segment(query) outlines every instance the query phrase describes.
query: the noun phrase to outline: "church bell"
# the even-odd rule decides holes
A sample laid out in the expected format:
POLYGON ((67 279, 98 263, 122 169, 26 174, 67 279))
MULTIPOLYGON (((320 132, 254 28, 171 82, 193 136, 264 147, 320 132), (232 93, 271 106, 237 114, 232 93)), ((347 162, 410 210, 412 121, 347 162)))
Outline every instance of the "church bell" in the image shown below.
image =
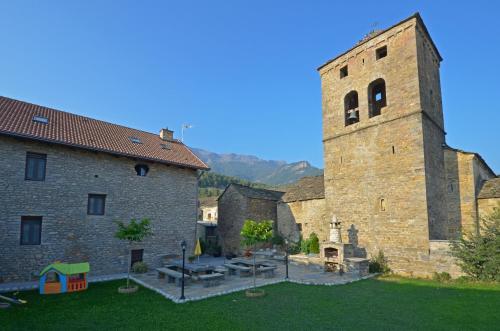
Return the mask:
POLYGON ((358 120, 357 110, 356 112, 356 110, 352 110, 349 114, 348 119, 350 121, 354 121, 358 120))

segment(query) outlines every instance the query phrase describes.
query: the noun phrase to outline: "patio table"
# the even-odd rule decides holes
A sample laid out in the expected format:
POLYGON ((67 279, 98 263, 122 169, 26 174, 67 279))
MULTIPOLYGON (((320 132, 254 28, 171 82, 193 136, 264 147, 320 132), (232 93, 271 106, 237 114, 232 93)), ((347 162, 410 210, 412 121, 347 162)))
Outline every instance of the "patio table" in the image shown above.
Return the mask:
MULTIPOLYGON (((215 269, 215 267, 211 265, 195 263, 185 263, 184 268, 184 270, 189 272, 190 275, 207 274, 212 273, 215 269)), ((179 269, 182 269, 182 260, 174 260, 169 263, 179 269)))
MULTIPOLYGON (((242 264, 244 265, 253 267, 254 266, 254 262, 253 258, 234 258, 230 260, 231 263, 236 264, 242 264)), ((268 260, 256 259, 255 261, 255 265, 258 269, 259 266, 265 265, 269 265, 271 262, 268 260)))

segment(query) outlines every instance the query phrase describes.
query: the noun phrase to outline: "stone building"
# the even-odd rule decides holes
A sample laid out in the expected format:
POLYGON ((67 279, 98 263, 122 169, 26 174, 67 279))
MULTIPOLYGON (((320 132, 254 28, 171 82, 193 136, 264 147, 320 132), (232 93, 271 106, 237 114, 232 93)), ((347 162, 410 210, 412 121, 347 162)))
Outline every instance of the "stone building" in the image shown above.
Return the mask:
POLYGON ((426 276, 435 271, 457 272, 446 252, 447 240, 455 238, 458 232, 477 225, 476 201, 482 184, 496 175, 477 154, 458 151, 446 146, 442 106, 439 68, 442 58, 418 13, 385 30, 371 33, 353 47, 318 68, 321 78, 322 94, 326 213, 329 219, 334 215, 344 224, 343 240, 356 246, 358 254, 373 255, 382 250, 388 256, 391 268, 397 273, 426 276))
POLYGON ((129 246, 115 238, 116 222, 147 218, 151 221, 153 236, 134 248, 133 261, 143 260, 151 266, 157 265, 162 255, 180 253, 180 240, 185 239, 191 251, 194 245, 197 211, 198 171, 208 169, 184 144, 173 138, 173 132, 163 128, 157 135, 0 96, 0 186, 2 194, 0 201, 0 232, 2 236, 0 243, 0 281, 29 280, 47 265, 55 261, 72 262, 91 262, 91 276, 126 272, 129 262, 129 246))
POLYGON ((218 243, 217 224, 218 217, 217 206, 217 197, 205 197, 199 199, 199 218, 197 224, 196 237, 201 239, 207 242, 218 243))
POLYGON ((245 220, 250 219, 255 221, 270 220, 274 222, 276 230, 277 212, 277 203, 285 192, 254 188, 237 184, 229 184, 218 199, 218 232, 223 254, 238 254, 241 250, 241 237, 240 233, 245 220))
POLYGON ((284 237, 292 241, 297 242, 301 236, 305 239, 309 237, 312 232, 316 233, 321 242, 328 240, 328 218, 326 214, 326 209, 324 195, 324 176, 316 176, 314 177, 304 177, 292 185, 286 188, 286 192, 281 198, 277 205, 278 229, 280 234, 284 237))
POLYGON ((200 205, 199 210, 199 220, 213 222, 217 222, 218 217, 217 204, 217 198, 215 197, 207 197, 203 198, 200 198, 199 201, 200 205))

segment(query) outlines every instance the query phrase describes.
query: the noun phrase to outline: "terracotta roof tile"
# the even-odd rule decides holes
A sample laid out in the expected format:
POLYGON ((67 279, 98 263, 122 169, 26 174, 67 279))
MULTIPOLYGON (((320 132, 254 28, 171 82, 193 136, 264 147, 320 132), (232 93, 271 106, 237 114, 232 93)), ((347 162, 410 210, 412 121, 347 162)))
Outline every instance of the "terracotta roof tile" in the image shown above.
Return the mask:
POLYGON ((45 107, 0 96, 0 134, 25 138, 70 146, 96 151, 153 161, 196 169, 208 169, 208 166, 192 153, 190 149, 178 140, 168 141, 162 140, 159 135, 138 130, 45 107), (37 122, 33 120, 33 116, 41 116, 49 119, 47 124, 37 122), (141 143, 135 143, 130 140, 131 136, 140 139, 141 143), (163 148, 161 144, 167 144, 168 149, 163 148))

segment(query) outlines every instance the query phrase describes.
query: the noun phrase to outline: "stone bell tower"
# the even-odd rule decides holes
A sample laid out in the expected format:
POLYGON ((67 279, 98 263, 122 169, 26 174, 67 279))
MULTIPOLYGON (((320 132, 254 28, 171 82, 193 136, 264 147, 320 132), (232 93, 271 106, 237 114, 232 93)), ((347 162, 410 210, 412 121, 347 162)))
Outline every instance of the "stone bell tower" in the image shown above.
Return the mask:
POLYGON ((443 145, 445 141, 439 71, 441 57, 418 13, 387 29, 371 33, 346 52, 327 62, 318 69, 321 77, 325 181, 325 195, 328 215, 336 215, 343 220, 343 241, 355 245, 356 254, 369 257, 382 250, 389 259, 393 270, 403 273, 424 274, 429 273, 429 241, 433 239, 446 239, 447 233, 446 225, 447 219, 443 145))

